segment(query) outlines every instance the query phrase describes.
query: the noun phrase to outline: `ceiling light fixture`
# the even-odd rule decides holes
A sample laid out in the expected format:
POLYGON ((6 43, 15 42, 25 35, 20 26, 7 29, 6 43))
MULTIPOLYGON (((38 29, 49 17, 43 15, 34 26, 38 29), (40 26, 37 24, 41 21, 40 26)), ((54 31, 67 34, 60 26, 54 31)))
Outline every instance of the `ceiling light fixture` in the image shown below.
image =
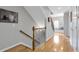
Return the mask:
POLYGON ((58 10, 61 10, 62 8, 63 7, 58 7, 58 10))

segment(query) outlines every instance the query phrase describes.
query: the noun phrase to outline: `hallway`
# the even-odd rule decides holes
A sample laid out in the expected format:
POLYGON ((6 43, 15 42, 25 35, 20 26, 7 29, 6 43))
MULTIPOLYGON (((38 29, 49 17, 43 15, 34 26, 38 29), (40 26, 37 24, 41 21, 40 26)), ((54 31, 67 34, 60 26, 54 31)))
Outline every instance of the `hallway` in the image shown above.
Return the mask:
POLYGON ((25 52, 23 51, 28 52, 74 52, 79 51, 79 32, 78 34, 79 30, 79 6, 0 6, 0 29, 1 27, 0 32, 0 49, 1 51, 10 52, 25 52), (20 43, 22 44, 17 44, 20 43))
POLYGON ((36 48, 36 51, 47 51, 52 52, 50 51, 57 52, 73 52, 74 50, 72 46, 70 44, 69 38, 68 38, 62 33, 54 33, 54 37, 48 38, 50 39, 46 42, 42 44, 41 45, 39 48, 36 48), (59 36, 59 40, 57 37, 55 39, 58 39, 57 42, 58 40, 57 44, 54 40, 54 38, 55 36, 59 36))

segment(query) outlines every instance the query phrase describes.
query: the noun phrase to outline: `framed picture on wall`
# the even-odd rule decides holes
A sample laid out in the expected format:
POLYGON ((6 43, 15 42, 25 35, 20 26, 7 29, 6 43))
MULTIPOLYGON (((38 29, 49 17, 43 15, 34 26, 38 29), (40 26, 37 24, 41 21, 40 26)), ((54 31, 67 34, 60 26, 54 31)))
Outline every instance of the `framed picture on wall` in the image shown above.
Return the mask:
POLYGON ((16 12, 3 9, 0 8, 0 22, 7 23, 18 23, 18 13, 16 12))

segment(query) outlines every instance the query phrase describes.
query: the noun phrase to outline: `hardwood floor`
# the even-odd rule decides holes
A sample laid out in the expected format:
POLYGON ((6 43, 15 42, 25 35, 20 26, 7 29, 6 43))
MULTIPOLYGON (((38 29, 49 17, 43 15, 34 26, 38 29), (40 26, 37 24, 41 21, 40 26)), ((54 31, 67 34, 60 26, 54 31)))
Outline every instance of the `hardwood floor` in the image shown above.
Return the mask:
POLYGON ((55 33, 54 35, 60 36, 59 37, 59 43, 56 44, 54 41, 53 37, 51 37, 48 41, 44 43, 38 48, 37 47, 35 51, 41 51, 45 52, 43 51, 52 52, 50 51, 57 52, 70 52, 74 51, 71 45, 70 44, 69 38, 68 38, 62 33, 55 33))
MULTIPOLYGON (((62 33, 56 33, 53 35, 59 36, 59 43, 55 43, 54 40, 54 38, 53 37, 49 38, 49 40, 48 41, 43 43, 44 44, 41 44, 39 48, 35 48, 35 51, 33 52, 53 52, 51 51, 56 52, 70 52, 74 51, 71 45, 70 44, 69 38, 68 38, 62 33)), ((32 52, 32 49, 29 48, 21 44, 17 46, 7 50, 4 52, 32 52)))

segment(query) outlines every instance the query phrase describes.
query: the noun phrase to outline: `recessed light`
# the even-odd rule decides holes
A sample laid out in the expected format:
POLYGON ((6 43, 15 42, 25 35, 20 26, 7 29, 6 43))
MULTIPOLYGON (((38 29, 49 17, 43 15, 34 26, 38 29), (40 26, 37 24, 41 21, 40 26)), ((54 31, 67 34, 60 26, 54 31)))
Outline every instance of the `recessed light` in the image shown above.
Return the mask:
POLYGON ((58 7, 58 10, 61 10, 61 7, 58 7))

